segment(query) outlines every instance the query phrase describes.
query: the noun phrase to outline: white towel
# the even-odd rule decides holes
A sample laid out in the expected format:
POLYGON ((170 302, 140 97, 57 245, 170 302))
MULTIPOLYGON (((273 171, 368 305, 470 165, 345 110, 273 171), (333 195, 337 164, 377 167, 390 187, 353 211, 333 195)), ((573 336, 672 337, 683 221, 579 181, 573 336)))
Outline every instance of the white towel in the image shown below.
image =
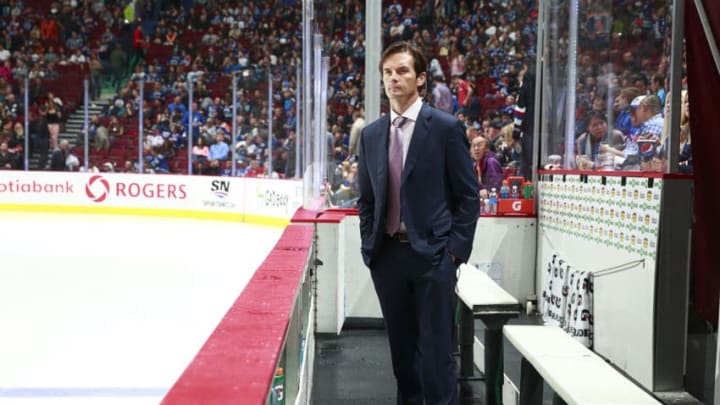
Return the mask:
POLYGON ((591 272, 575 271, 569 268, 568 289, 569 294, 566 308, 566 323, 563 328, 576 339, 587 347, 592 348, 593 344, 593 276, 591 272))

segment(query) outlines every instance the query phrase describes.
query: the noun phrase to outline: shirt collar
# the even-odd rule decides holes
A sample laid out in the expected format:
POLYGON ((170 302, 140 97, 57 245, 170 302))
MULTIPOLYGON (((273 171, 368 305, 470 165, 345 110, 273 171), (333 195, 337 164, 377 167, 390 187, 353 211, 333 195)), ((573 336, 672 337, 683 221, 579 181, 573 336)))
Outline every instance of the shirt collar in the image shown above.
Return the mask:
POLYGON ((397 116, 401 116, 416 122, 422 107, 422 98, 418 97, 414 103, 405 111, 399 114, 397 114, 394 110, 390 109, 390 118, 392 124, 397 116))

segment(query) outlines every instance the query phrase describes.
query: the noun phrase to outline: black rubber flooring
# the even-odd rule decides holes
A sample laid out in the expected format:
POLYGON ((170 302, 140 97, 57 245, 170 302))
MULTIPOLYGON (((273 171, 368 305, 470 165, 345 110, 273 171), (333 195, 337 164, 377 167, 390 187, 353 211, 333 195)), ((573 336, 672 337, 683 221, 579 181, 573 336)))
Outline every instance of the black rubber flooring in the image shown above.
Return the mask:
MULTIPOLYGON (((347 329, 342 331, 340 335, 324 334, 316 336, 317 341, 312 399, 313 405, 395 405, 395 383, 391 368, 389 349, 385 329, 366 327, 359 329, 347 329)), ((483 381, 463 382, 459 388, 459 405, 477 405, 484 404, 485 386, 483 381)), ((505 340, 504 349, 505 372, 516 385, 519 381, 521 355, 505 340)), ((509 323, 516 324, 539 324, 538 318, 523 316, 509 323)), ((476 335, 482 342, 484 326, 478 319, 475 323, 476 335)), ((546 386, 544 392, 544 404, 552 404, 552 390, 546 386)))

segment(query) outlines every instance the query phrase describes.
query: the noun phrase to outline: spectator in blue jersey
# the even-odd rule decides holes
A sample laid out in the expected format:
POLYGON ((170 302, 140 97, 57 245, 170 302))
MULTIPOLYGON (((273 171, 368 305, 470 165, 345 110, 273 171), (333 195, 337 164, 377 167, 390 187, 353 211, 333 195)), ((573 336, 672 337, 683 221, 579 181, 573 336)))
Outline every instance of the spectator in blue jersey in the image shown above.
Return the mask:
POLYGON ((179 96, 175 96, 172 102, 169 103, 167 107, 168 108, 170 113, 172 114, 177 110, 181 111, 184 116, 187 112, 187 108, 185 104, 181 102, 181 97, 179 96))
POLYGON ((637 127, 633 126, 631 117, 630 106, 631 101, 640 95, 640 90, 634 87, 625 87, 621 89, 619 94, 615 97, 614 104, 614 108, 616 116, 615 124, 615 128, 623 133, 626 137, 631 135, 637 131, 637 127))
POLYGON ((215 143, 210 146, 208 157, 208 162, 209 170, 215 173, 218 173, 222 165, 222 163, 228 159, 229 151, 229 147, 227 143, 225 143, 224 136, 221 132, 215 135, 215 143))
POLYGON ((150 148, 150 154, 149 159, 147 158, 148 165, 151 170, 156 173, 161 173, 165 174, 169 173, 169 163, 166 155, 162 153, 161 149, 158 147, 150 148))

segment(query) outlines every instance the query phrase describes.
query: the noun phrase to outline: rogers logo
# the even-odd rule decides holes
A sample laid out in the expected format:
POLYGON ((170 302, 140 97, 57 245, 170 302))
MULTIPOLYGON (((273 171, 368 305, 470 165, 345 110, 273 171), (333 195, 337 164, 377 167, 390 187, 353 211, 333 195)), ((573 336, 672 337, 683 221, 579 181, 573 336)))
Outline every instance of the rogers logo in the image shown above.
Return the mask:
POLYGON ((86 195, 94 202, 99 203, 104 201, 110 195, 118 199, 124 199, 129 198, 136 199, 150 199, 154 200, 163 199, 177 199, 181 200, 187 198, 186 184, 152 183, 124 182, 122 181, 113 182, 112 187, 109 181, 100 175, 94 175, 88 181, 85 187, 86 195))
POLYGON ((87 196, 94 202, 98 203, 104 201, 107 197, 109 193, 110 189, 109 183, 106 179, 99 175, 95 175, 90 178, 85 186, 85 191, 87 196))

